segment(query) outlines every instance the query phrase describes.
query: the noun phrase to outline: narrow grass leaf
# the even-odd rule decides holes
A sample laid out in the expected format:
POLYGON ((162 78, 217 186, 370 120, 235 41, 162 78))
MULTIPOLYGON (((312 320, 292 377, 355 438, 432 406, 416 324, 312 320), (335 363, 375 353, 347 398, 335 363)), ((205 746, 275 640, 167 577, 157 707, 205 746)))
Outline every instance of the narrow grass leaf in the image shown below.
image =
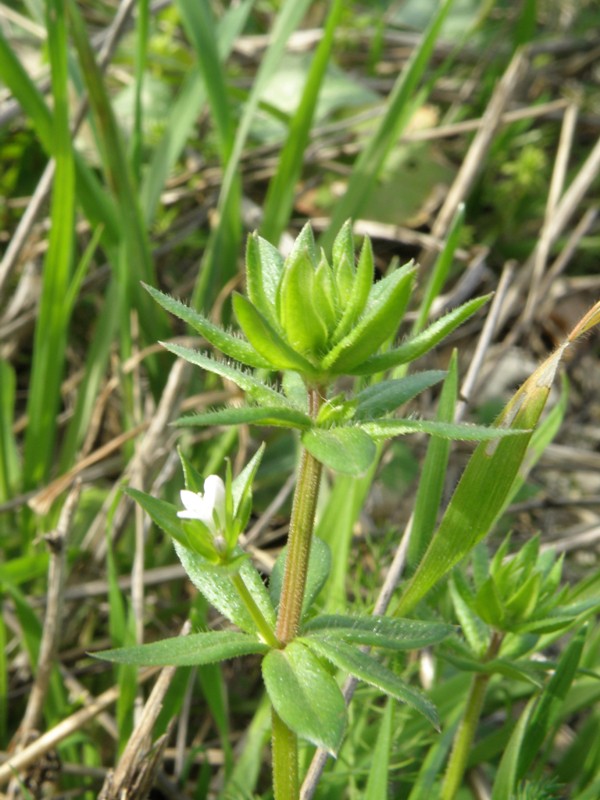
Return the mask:
POLYGON ((252 719, 244 732, 243 742, 240 741, 241 751, 236 747, 236 760, 231 773, 220 796, 224 800, 240 800, 245 797, 251 798, 258 782, 259 776, 263 767, 263 755, 265 742, 268 738, 268 733, 271 723, 271 706, 267 696, 264 692, 252 719))
MULTIPOLYGON (((413 512, 413 518, 407 556, 408 565, 415 567, 428 546, 434 531, 438 513, 443 495, 450 449, 450 440, 433 435, 429 442, 419 481, 413 512)), ((435 420, 441 423, 451 423, 454 418, 458 388, 457 353, 453 352, 450 362, 446 379, 443 385, 435 420)))
POLYGON ((252 636, 242 633, 230 631, 209 631, 207 632, 169 638, 152 643, 90 653, 96 658, 122 664, 128 664, 140 666, 193 666, 212 663, 251 654, 262 654, 268 652, 269 647, 252 636))
MULTIPOLYGON (((194 65, 186 75, 179 94, 173 104, 160 141, 154 149, 142 182, 141 199, 144 218, 148 225, 154 218, 166 180, 183 150, 196 123, 207 97, 207 93, 202 71, 194 65)), ((218 24, 216 34, 219 57, 222 62, 229 56, 236 38, 242 33, 254 0, 245 1, 227 10, 218 24)))
POLYGON ((83 377, 79 386, 74 410, 67 427, 62 443, 59 462, 59 470, 64 473, 71 467, 89 429, 90 421, 98 400, 101 386, 106 374, 106 366, 113 347, 114 335, 118 328, 119 314, 119 304, 118 297, 120 289, 116 276, 112 275, 105 296, 105 301, 96 322, 95 330, 87 349, 83 377))
POLYGON ((0 588, 4 582, 17 586, 21 584, 38 578, 47 573, 49 557, 47 553, 41 553, 14 557, 4 563, 0 564, 0 588))
POLYGON ((304 154, 308 140, 320 91, 330 58, 335 32, 340 20, 344 7, 344 0, 333 0, 327 13, 323 35, 313 56, 301 98, 296 111, 290 122, 288 131, 274 176, 269 185, 263 208, 262 236, 274 242, 278 242, 291 214, 298 181, 304 160, 304 154))
MULTIPOLYGON (((321 243, 326 250, 330 247, 334 234, 346 219, 359 216, 374 186, 374 179, 379 175, 388 154, 401 135, 409 121, 416 107, 415 93, 431 57, 442 25, 452 4, 452 0, 445 0, 439 6, 422 38, 421 42, 416 47, 396 83, 387 101, 387 110, 371 139, 367 143, 355 163, 345 193, 336 203, 327 232, 323 235, 321 243)), ((424 98, 418 97, 420 103, 424 98)))
POLYGON ((354 526, 366 499, 367 494, 371 486, 376 468, 376 459, 364 476, 359 478, 337 473, 334 479, 334 484, 326 507, 316 526, 315 534, 326 542, 335 554, 325 599, 325 610, 336 611, 347 608, 347 599, 346 586, 354 526))
MULTIPOLYGON (((396 613, 404 615, 482 539, 490 530, 504 507, 516 477, 523 464, 532 433, 530 432, 489 442, 482 442, 471 457, 439 526, 423 558, 400 600, 396 613)), ((545 405, 565 344, 547 359, 530 377, 511 399, 498 419, 495 428, 504 430, 532 429, 536 426, 545 405)))
POLYGON ((587 629, 583 626, 561 654, 556 668, 533 711, 529 718, 527 728, 521 744, 517 774, 518 779, 524 777, 541 748, 544 741, 550 732, 554 730, 559 721, 564 702, 575 678, 580 662, 587 633, 587 629))
POLYGON ((250 130, 251 123, 266 85, 275 72, 286 47, 290 36, 299 24, 310 6, 310 0, 286 0, 282 4, 278 15, 270 31, 270 44, 262 58, 256 75, 241 119, 237 128, 233 149, 227 164, 222 183, 219 201, 219 210, 223 210, 235 179, 243 149, 250 130))
POLYGON ((68 292, 72 262, 75 198, 75 174, 69 120, 69 113, 66 23, 63 4, 57 1, 48 3, 47 10, 48 37, 54 104, 53 138, 56 167, 52 193, 50 238, 43 271, 43 283, 35 334, 33 360, 28 395, 27 409, 28 423, 25 436, 23 478, 25 488, 32 488, 48 478, 53 461, 53 454, 56 435, 56 420, 60 399, 60 386, 65 367, 65 352, 69 314, 62 304, 68 292))
POLYGON ((393 741, 392 733, 393 713, 393 702, 388 699, 379 723, 379 730, 373 751, 370 770, 363 800, 388 800, 388 787, 390 759, 390 753, 393 741))
POLYGON ((233 122, 229 106, 227 86, 224 72, 217 45, 215 34, 216 24, 210 4, 204 0, 193 2, 193 0, 176 0, 186 32, 198 56, 216 130, 222 160, 225 164, 230 156, 234 133, 233 122))
POLYGON ((298 640, 291 642, 284 650, 271 650, 265 657, 262 664, 263 679, 274 709, 289 728, 300 737, 319 747, 326 749, 331 755, 336 755, 340 747, 346 724, 346 709, 343 697, 335 680, 321 664, 316 655, 298 640))
POLYGON ((301 639, 308 646, 317 653, 327 659, 338 668, 347 672, 379 690, 416 710, 422 715, 435 727, 439 729, 439 720, 436 708, 430 700, 420 691, 410 686, 398 676, 378 661, 355 647, 349 645, 338 639, 320 639, 306 637, 301 639))
POLYGON ((451 267, 462 230, 465 213, 465 206, 462 202, 458 208, 446 237, 443 248, 438 255, 432 268, 430 277, 427 283, 424 295, 420 305, 418 315, 411 330, 413 337, 424 329, 434 300, 438 297, 442 290, 451 267))
POLYGON ((13 433, 14 413, 16 397, 16 378, 14 368, 7 362, 0 359, 0 502, 8 500, 17 491, 17 487, 20 481, 20 466, 16 441, 13 433))
POLYGON ((515 786, 517 778, 517 773, 521 750, 534 706, 533 698, 524 709, 505 749, 495 778, 492 793, 492 800, 512 800, 515 796, 515 786))
POLYGON ((372 356, 360 364, 355 365, 351 370, 351 374, 360 375, 368 375, 384 371, 415 360, 428 352, 477 311, 488 301, 491 295, 487 295, 469 301, 438 319, 422 332, 410 338, 401 345, 386 352, 372 356))
POLYGON ((128 301, 132 299, 139 313, 142 327, 148 338, 153 341, 157 335, 164 335, 167 330, 166 320, 162 312, 158 313, 140 286, 142 280, 154 284, 154 270, 149 243, 130 165, 103 78, 95 59, 86 28, 76 4, 71 0, 67 4, 73 40, 76 48, 98 134, 104 170, 118 206, 121 221, 120 238, 126 254, 116 261, 122 295, 122 320, 127 320, 130 312, 128 301))
POLYGON ((370 436, 358 427, 340 427, 328 429, 312 429, 302 434, 302 443, 311 454, 319 461, 333 470, 349 475, 358 476, 365 474, 374 461, 377 451, 374 443, 370 436))
POLYGON ((0 745, 4 750, 8 750, 8 741, 7 734, 8 728, 7 724, 8 720, 8 680, 9 664, 7 656, 7 647, 8 643, 3 615, 0 615, 0 745))
POLYGON ((265 88, 277 68, 292 33, 300 23, 311 4, 309 0, 284 0, 269 33, 269 46, 262 57, 240 120, 237 126, 232 150, 225 166, 218 203, 218 224, 212 233, 203 260, 199 278, 194 293, 193 304, 196 308, 213 291, 217 276, 224 281, 235 272, 241 237, 241 195, 239 175, 239 164, 254 116, 265 88))
MULTIPOLYGON (((52 116, 42 96, 0 31, 0 73, 4 82, 12 94, 19 102, 24 112, 30 117, 42 146, 48 156, 54 156, 55 144, 52 116)), ((118 238, 118 215, 111 199, 101 186, 93 172, 89 169, 80 155, 75 151, 74 158, 77 180, 77 195, 87 217, 93 225, 104 224, 105 243, 114 245, 118 238)))
POLYGON ((439 643, 455 630, 453 626, 443 623, 403 619, 374 615, 361 617, 342 615, 320 615, 307 622, 303 628, 303 636, 321 639, 340 639, 352 644, 368 645, 398 651, 418 649, 439 643))

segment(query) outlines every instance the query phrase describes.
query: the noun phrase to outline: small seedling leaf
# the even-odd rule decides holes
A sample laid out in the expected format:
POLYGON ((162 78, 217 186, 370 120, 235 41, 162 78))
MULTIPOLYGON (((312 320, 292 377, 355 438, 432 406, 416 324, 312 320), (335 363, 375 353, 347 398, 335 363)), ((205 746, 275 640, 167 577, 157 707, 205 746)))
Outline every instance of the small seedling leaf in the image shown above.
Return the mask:
POLYGON ((336 755, 340 747, 346 724, 346 709, 343 697, 335 680, 323 666, 316 655, 296 639, 283 650, 271 650, 264 658, 262 668, 265 685, 275 711, 293 732, 317 746, 325 749, 332 755, 336 755))
POLYGON ((330 468, 339 472, 356 476, 364 474, 371 465, 376 454, 376 447, 370 436, 358 427, 341 427, 328 429, 313 429, 304 433, 302 437, 302 441, 307 450, 319 461, 330 468))

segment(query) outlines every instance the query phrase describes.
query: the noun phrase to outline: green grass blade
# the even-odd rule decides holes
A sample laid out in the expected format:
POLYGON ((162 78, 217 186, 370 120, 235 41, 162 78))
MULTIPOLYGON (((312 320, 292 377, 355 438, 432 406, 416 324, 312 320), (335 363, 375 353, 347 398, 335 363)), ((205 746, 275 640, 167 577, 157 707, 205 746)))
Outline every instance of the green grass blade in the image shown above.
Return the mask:
MULTIPOLYGON (((396 613, 405 616, 436 583, 444 577, 491 529, 502 511, 526 456, 532 433, 524 433, 517 436, 480 444, 469 461, 439 526, 423 558, 400 600, 396 613)), ((537 424, 546 403, 556 371, 566 343, 538 368, 512 398, 496 422, 496 427, 507 429, 533 429, 537 424)))
POLYGON ((311 4, 309 0, 285 0, 270 33, 270 44, 261 61, 238 126, 233 146, 224 172, 218 206, 219 223, 212 235, 202 263, 201 274, 193 296, 193 306, 197 308, 214 293, 217 273, 223 283, 235 272, 241 241, 239 163, 261 96, 268 81, 276 70, 289 38, 304 16, 311 4))
POLYGON ((134 121, 130 147, 132 170, 136 186, 139 186, 141 175, 143 143, 143 109, 142 98, 144 82, 144 74, 147 64, 147 57, 149 26, 149 0, 139 0, 137 6, 136 33, 135 72, 134 99, 134 121))
POLYGON ((134 180, 122 139, 101 73, 95 59, 84 23, 76 4, 71 1, 68 6, 72 37, 78 54, 81 70, 84 77, 99 139, 100 152, 105 172, 119 211, 122 248, 116 265, 121 286, 122 319, 123 330, 129 330, 130 301, 139 310, 141 326, 150 341, 154 341, 157 335, 164 335, 168 329, 163 312, 158 310, 139 285, 141 280, 154 284, 154 272, 148 239, 137 196, 134 189, 134 180))
POLYGON ((360 478, 344 475, 337 476, 323 515, 318 521, 314 534, 326 542, 334 555, 331 574, 326 587, 325 612, 345 611, 347 607, 346 582, 354 526, 372 483, 378 459, 375 459, 367 474, 360 478))
MULTIPOLYGON (((55 145, 52 116, 43 98, 0 31, 0 71, 3 81, 31 120, 43 148, 49 156, 53 156, 55 145)), ((105 238, 108 244, 114 244, 118 236, 118 217, 114 205, 92 172, 87 166, 79 154, 74 154, 77 178, 77 194, 85 213, 92 225, 103 224, 105 228, 105 238)))
POLYGON ((180 11, 185 29, 196 51, 208 96, 222 160, 226 164, 231 153, 234 134, 233 122, 229 106, 226 79, 219 55, 215 34, 216 24, 210 3, 205 0, 177 0, 177 5, 180 11))
POLYGON ((8 704, 8 674, 7 643, 6 627, 2 615, 0 615, 0 748, 6 750, 8 746, 7 732, 8 704))
POLYGON ((15 372, 11 365, 5 361, 0 361, 0 502, 6 501, 16 493, 17 487, 20 482, 20 469, 17 446, 13 431, 13 410, 15 406, 16 379, 15 372))
MULTIPOLYGON (((374 185, 374 177, 378 175, 392 146, 396 143, 409 121, 416 107, 415 92, 429 62, 442 25, 452 4, 452 0, 445 0, 440 5, 421 41, 400 76, 389 98, 387 111, 370 141, 366 145, 355 163, 344 196, 337 201, 332 214, 330 225, 321 238, 320 243, 326 250, 330 248, 335 235, 345 220, 359 215, 374 185)), ((419 96, 419 104, 424 99, 419 96)))
POLYGON ((262 757, 265 743, 271 723, 271 707, 266 693, 260 702, 252 720, 246 730, 244 736, 244 744, 242 752, 238 754, 236 762, 230 777, 223 791, 219 796, 220 800, 239 800, 244 797, 250 798, 257 784, 262 767, 262 757))
POLYGON ((504 753, 494 782, 492 800, 511 800, 515 797, 514 789, 521 750, 531 717, 534 701, 531 700, 522 713, 518 723, 513 732, 504 753))
MULTIPOLYGON (((431 437, 421 473, 414 506, 412 526, 407 555, 407 561, 410 567, 416 566, 426 549, 432 537, 443 493, 451 445, 450 441, 439 437, 431 437)), ((441 392, 436 418, 439 422, 451 422, 454 418, 458 387, 457 355, 455 351, 448 368, 448 373, 441 392)))
POLYGON ((549 732, 553 730, 559 721, 565 699, 575 677, 583 651, 587 630, 584 626, 579 631, 560 656, 556 669, 550 679, 530 717, 520 751, 517 776, 522 779, 526 774, 549 732))
POLYGON ((379 730, 373 753, 371 766, 363 800, 388 800, 388 774, 390 763, 390 754, 393 741, 392 733, 393 713, 394 706, 393 701, 388 699, 379 724, 379 730))
POLYGON ((107 289, 104 304, 96 324, 95 333, 87 351, 84 375, 80 384, 73 414, 67 427, 60 454, 59 468, 62 473, 72 466, 77 452, 84 441, 105 374, 115 334, 118 328, 119 310, 118 296, 120 291, 117 279, 113 276, 107 289))
POLYGON ((443 249, 439 254, 432 269, 419 310, 417 318, 411 330, 411 336, 415 336, 424 329, 433 303, 441 292, 446 281, 454 256, 462 230, 465 213, 465 205, 461 203, 450 226, 443 249))
POLYGON ((27 404, 28 424, 25 437, 23 478, 25 488, 31 488, 48 478, 53 459, 53 452, 56 434, 56 416, 59 408, 61 380, 64 372, 64 361, 69 314, 63 304, 69 286, 72 258, 75 200, 75 175, 69 121, 66 21, 62 2, 55 1, 48 4, 47 23, 54 104, 53 145, 56 164, 51 207, 51 226, 48 249, 44 263, 42 291, 36 327, 32 369, 27 404))
POLYGON ((296 112, 291 120, 286 140, 281 152, 276 172, 269 185, 263 211, 264 215, 260 234, 271 242, 278 242, 291 214, 298 179, 302 171, 303 159, 320 91, 329 61, 335 32, 345 5, 343 0, 333 0, 328 14, 323 36, 313 57, 302 96, 296 112))
MULTIPOLYGON (((153 220, 159 203, 161 193, 170 172, 181 153, 197 121, 201 109, 207 98, 207 92, 202 72, 195 66, 186 76, 179 95, 175 101, 165 130, 153 153, 142 183, 141 200, 144 218, 148 225, 153 220)), ((246 0, 238 6, 228 9, 217 28, 217 43, 220 60, 225 60, 229 55, 236 39, 243 29, 254 0, 246 0)))

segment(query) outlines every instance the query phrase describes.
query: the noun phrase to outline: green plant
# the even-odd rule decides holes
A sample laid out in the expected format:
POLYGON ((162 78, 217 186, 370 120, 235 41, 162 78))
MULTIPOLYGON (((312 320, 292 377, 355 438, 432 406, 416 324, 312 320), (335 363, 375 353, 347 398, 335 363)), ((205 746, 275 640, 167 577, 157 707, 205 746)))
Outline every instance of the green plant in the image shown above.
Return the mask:
POLYGON ((238 366, 178 345, 166 344, 171 352, 202 368, 233 381, 245 392, 248 404, 184 418, 178 423, 187 426, 258 424, 297 428, 303 443, 287 545, 280 557, 267 591, 239 542, 250 513, 251 484, 262 454, 262 448, 235 480, 209 476, 204 480, 183 457, 186 488, 181 494, 184 510, 130 488, 129 492, 175 541, 176 550, 190 578, 209 601, 243 632, 218 631, 103 653, 101 657, 125 663, 197 665, 251 653, 263 655, 263 679, 273 707, 273 779, 276 798, 295 798, 299 792, 297 736, 337 754, 347 725, 344 699, 326 664, 345 671, 414 708, 436 726, 439 720, 433 703, 361 647, 394 652, 438 643, 453 630, 445 623, 376 616, 314 615, 312 604, 328 576, 330 557, 326 544, 312 537, 322 466, 359 476, 371 467, 379 441, 416 431, 450 439, 484 440, 496 448, 502 440, 523 438, 524 432, 512 426, 490 428, 438 420, 420 420, 390 416, 398 408, 443 378, 443 372, 417 372, 402 378, 384 379, 384 370, 403 365, 423 354, 482 306, 486 298, 470 301, 398 346, 391 345, 411 296, 416 268, 411 264, 393 268, 375 284, 371 243, 365 238, 357 264, 350 222, 345 224, 334 241, 331 262, 316 248, 310 226, 303 228, 286 260, 264 238, 250 236, 247 249, 247 295, 236 294, 232 303, 245 339, 210 323, 205 317, 152 288, 147 290, 163 307, 186 321, 216 348, 244 366, 238 366), (350 393, 338 392, 335 380, 349 374, 369 378, 350 393), (281 387, 266 382, 250 369, 285 372, 281 387))

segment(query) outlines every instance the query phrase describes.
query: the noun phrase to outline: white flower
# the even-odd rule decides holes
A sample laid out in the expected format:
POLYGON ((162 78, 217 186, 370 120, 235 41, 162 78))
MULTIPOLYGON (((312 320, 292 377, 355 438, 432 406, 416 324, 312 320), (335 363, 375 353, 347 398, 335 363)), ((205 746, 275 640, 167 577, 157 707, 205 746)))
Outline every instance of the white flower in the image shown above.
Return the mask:
POLYGON ((181 490, 180 495, 185 510, 177 512, 177 517, 185 519, 197 519, 204 523, 216 537, 225 524, 225 487, 221 478, 216 475, 209 475, 204 482, 204 493, 197 493, 187 490, 181 490), (215 513, 220 524, 218 530, 215 521, 215 513))

